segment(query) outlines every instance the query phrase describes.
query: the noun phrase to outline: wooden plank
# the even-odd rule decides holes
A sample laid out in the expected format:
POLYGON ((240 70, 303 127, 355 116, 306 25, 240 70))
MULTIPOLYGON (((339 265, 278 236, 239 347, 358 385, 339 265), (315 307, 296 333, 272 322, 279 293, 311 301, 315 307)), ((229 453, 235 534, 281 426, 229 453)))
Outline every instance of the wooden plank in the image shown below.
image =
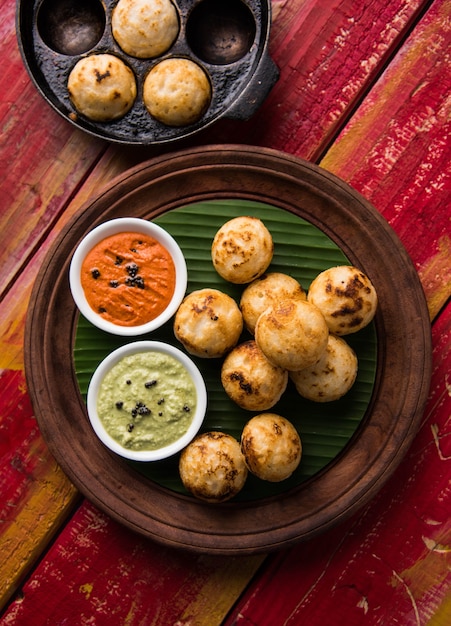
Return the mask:
MULTIPOLYGON (((451 360, 451 304, 446 315, 441 315, 434 328, 434 375, 431 395, 421 430, 407 457, 391 480, 370 505, 346 524, 306 544, 273 557, 227 624, 297 624, 304 617, 308 623, 321 624, 332 613, 337 616, 336 624, 357 624, 368 614, 367 623, 384 622, 398 613, 400 623, 426 623, 424 616, 434 612, 449 588, 449 563, 451 532, 447 473, 441 468, 451 457, 451 447, 446 424, 451 403, 448 389, 451 360), (422 620, 409 622, 405 618, 411 611, 422 620)), ((85 501, 9 609, 0 624, 28 623, 33 615, 33 624, 57 623, 70 613, 73 619, 82 623, 83 616, 96 617, 96 624, 106 624, 113 610, 118 623, 171 623, 220 624, 236 596, 260 566, 260 557, 237 559, 195 556, 163 548, 135 536, 85 501)))
POLYGON ((449 95, 451 91, 451 34, 450 30, 451 6, 448 1, 436 2, 359 109, 320 164, 346 180, 377 207, 401 238, 418 270, 428 299, 431 318, 435 317, 451 294, 451 229, 449 221, 449 199, 451 195, 451 127, 449 95))
POLYGON ((445 615, 449 609, 451 534, 449 482, 450 438, 448 434, 451 405, 449 391, 451 314, 449 237, 450 155, 449 95, 450 91, 449 57, 451 38, 449 28, 450 2, 435 2, 404 48, 390 66, 322 162, 323 166, 344 178, 371 200, 396 229, 419 270, 428 300, 431 317, 436 319, 433 329, 434 348, 431 393, 422 426, 407 457, 379 495, 354 520, 306 545, 277 556, 243 597, 227 624, 266 624, 277 618, 279 624, 326 623, 330 615, 334 614, 334 624, 391 623, 414 624, 447 623, 445 615))
MULTIPOLYGON (((235 141, 268 145, 309 158, 323 151, 325 143, 342 121, 344 114, 382 66, 387 55, 424 4, 424 0, 390 2, 362 3, 359 19, 355 18, 355 3, 351 0, 331 0, 318 12, 315 0, 296 0, 292 2, 274 2, 274 12, 271 53, 281 67, 281 78, 260 112, 245 129, 241 123, 225 124, 225 135, 220 126, 193 142, 228 142, 235 141), (352 50, 361 57, 362 70, 357 78, 348 57, 352 50), (334 88, 342 93, 340 101, 341 115, 336 112, 337 94, 330 89, 334 77, 334 88), (313 121, 315 130, 305 127, 313 121), (297 147, 288 145, 296 139, 297 147), (274 127, 273 135, 265 135, 274 127), (298 84, 300 91, 292 90, 298 84), (315 37, 312 47, 311 34, 315 37)), ((49 229, 62 212, 70 196, 79 187, 107 145, 75 130, 45 104, 26 75, 16 43, 14 24, 15 2, 7 0, 3 16, 0 54, 8 59, 8 70, 0 78, 0 102, 2 106, 0 144, 0 165, 5 173, 0 185, 0 191, 5 201, 0 216, 0 230, 8 229, 11 236, 0 251, 0 263, 9 269, 0 276, 0 294, 10 285, 22 264, 39 245, 49 229)), ((125 149, 112 147, 123 169, 155 153, 155 149, 125 149)))
POLYGON ((99 626, 106 624, 192 624, 208 626, 219 624, 237 596, 261 563, 262 557, 244 558, 221 558, 187 554, 182 551, 168 550, 134 535, 86 502, 77 512, 51 549, 32 580, 24 586, 20 599, 13 604, 0 622, 4 626, 8 624, 63 624, 69 616, 73 624, 85 624, 88 619, 99 626))
POLYGON ((65 519, 76 496, 76 491, 54 461, 40 435, 26 391, 26 387, 22 371, 4 370, 0 375, 2 390, 0 398, 0 413, 2 417, 0 444, 0 454, 2 469, 0 476, 0 488, 2 495, 0 506, 1 532, 0 585, 2 600, 6 600, 34 561, 39 558, 48 540, 48 536, 55 524, 59 524, 65 519), (39 525, 39 532, 31 532, 39 525))
POLYGON ((2 4, 2 18, 0 26, 0 53, 4 70, 0 75, 0 232, 8 233, 8 237, 3 237, 0 249, 0 294, 4 293, 18 272, 39 246, 42 239, 61 213, 68 201, 108 145, 104 142, 98 141, 75 129, 48 106, 40 96, 25 71, 18 47, 15 28, 15 13, 16 3, 12 0, 5 0, 2 4))
MULTIPOLYGON (((93 176, 88 179, 72 201, 67 198, 67 204, 60 218, 55 221, 50 232, 46 235, 40 233, 43 238, 29 262, 18 253, 17 258, 19 265, 18 271, 11 283, 3 292, 0 297, 0 369, 23 370, 23 341, 26 315, 29 299, 36 275, 42 262, 58 234, 72 216, 81 209, 83 203, 96 194, 113 178, 129 166, 130 160, 115 152, 111 150, 101 159, 100 166, 93 176), (25 263, 25 268, 21 267, 21 263, 25 263)), ((12 231, 0 231, 9 235, 3 239, 14 241, 16 237, 12 231)))
MULTIPOLYGON (((281 79, 260 112, 249 124, 225 123, 195 141, 242 141, 279 148, 310 158, 322 153, 331 135, 336 132, 361 93, 379 70, 424 2, 363 2, 359 19, 355 19, 355 2, 329 2, 318 11, 314 1, 294 0, 290 2, 275 2, 273 57, 283 65, 281 79), (315 47, 306 34, 315 31, 315 47), (356 75, 354 64, 363 62, 356 75)), ((41 156, 56 161, 49 169, 33 169, 36 164, 32 161, 30 171, 21 173, 23 200, 14 214, 17 220, 30 216, 38 228, 26 245, 21 240, 25 233, 18 229, 11 231, 17 243, 14 273, 8 277, 8 292, 2 304, 1 318, 2 343, 0 368, 22 369, 21 343, 23 336, 23 322, 27 296, 43 254, 58 231, 85 198, 116 173, 153 152, 144 150, 130 151, 110 148, 72 204, 65 210, 71 190, 76 194, 101 152, 90 140, 86 143, 88 154, 84 154, 85 136, 59 135, 65 130, 53 112, 43 114, 45 105, 28 85, 28 97, 34 102, 36 116, 43 123, 41 156), (37 184, 43 175, 45 182, 44 203, 34 203, 36 194, 25 194, 27 182, 37 184), (65 189, 65 169, 72 156, 72 146, 82 141, 71 164, 79 173, 65 189), (25 261, 29 264, 22 276, 17 276, 25 261), (29 249, 37 250, 34 260, 27 256, 29 249), (47 239, 48 232, 58 218, 54 231, 47 239), (50 130, 54 123, 58 126, 53 135, 50 130), (41 221, 33 219, 36 212, 42 217, 41 221)), ((205 618, 207 608, 217 606, 215 624, 219 622, 259 564, 247 559, 229 575, 222 559, 210 562, 211 568, 201 590, 191 580, 200 576, 198 565, 190 574, 191 561, 184 561, 183 567, 177 563, 172 571, 161 568, 180 555, 151 546, 146 547, 147 561, 156 573, 165 571, 164 589, 169 595, 177 593, 185 597, 185 608, 179 615, 186 616, 190 606, 192 623, 205 618), (211 584, 221 595, 217 602, 211 596, 211 584), (178 566, 186 568, 182 582, 177 577, 178 566), (186 597, 193 601, 186 606, 186 597)), ((25 494, 21 502, 24 512, 33 511, 38 523, 27 522, 34 534, 22 532, 22 552, 11 552, 8 565, 15 574, 15 586, 37 556, 34 545, 37 540, 39 548, 51 537, 61 520, 54 510, 47 511, 43 501, 38 509, 32 506, 34 490, 30 490, 30 508, 25 494)), ((81 614, 84 610, 77 593, 72 596, 71 573, 62 551, 60 565, 54 564, 51 557, 42 564, 49 570, 48 585, 43 582, 44 595, 49 599, 52 566, 64 573, 59 597, 54 610, 63 610, 64 604, 71 596, 81 614)), ((97 540, 103 563, 92 569, 99 581, 102 567, 113 568, 120 560, 108 551, 111 541, 120 540, 123 530, 110 525, 107 540, 97 536, 90 541, 92 526, 82 517, 86 541, 94 546, 97 540)), ((33 483, 37 490, 47 484, 48 477, 54 470, 43 455, 36 454, 23 432, 24 446, 30 457, 26 462, 33 468, 27 484, 33 483), (39 467, 44 469, 41 480, 33 482, 39 467)), ((18 604, 35 615, 36 607, 31 591, 39 580, 40 568, 27 587, 27 595, 23 602, 14 603, 4 619, 17 614, 18 604)), ((9 131, 7 146, 22 139, 19 115, 12 126, 2 125, 3 131, 9 131)), ((136 622, 147 609, 146 599, 140 594, 133 614, 136 622)), ((3 30, 11 34, 13 1, 7 0, 9 12, 4 15, 3 30)), ((23 70, 18 65, 10 77, 13 82, 29 85, 23 70)), ((67 510, 70 501, 59 495, 61 511, 67 510)), ((29 137, 33 128, 33 116, 30 112, 26 128, 29 137)), ((10 178, 5 184, 9 190, 18 181, 10 178)), ((12 379, 19 391, 24 379, 12 379)), ((76 521, 66 529, 72 539, 71 529, 76 528, 76 521)), ((68 483, 61 476, 62 494, 68 483)), ((98 523, 102 524, 103 515, 96 511, 98 523)), ((105 601, 115 602, 115 596, 107 595, 105 601)), ((2 88, 2 99, 8 85, 5 81, 2 88)), ((1 38, 14 48, 14 41, 1 38)), ((140 539, 127 537, 132 544, 140 539)), ((85 502, 81 510, 90 508, 85 502)))
POLYGON ((428 3, 420 0, 383 1, 328 0, 322 3, 315 0, 272 0, 273 22, 270 44, 270 53, 280 70, 280 78, 262 107, 253 117, 250 124, 220 123, 199 139, 204 143, 221 142, 235 142, 272 147, 316 162, 349 116, 359 100, 383 69, 396 47, 400 45, 408 30, 428 3))
POLYGON ((0 439, 0 460, 2 469, 0 481, 0 490, 2 497, 0 536, 0 609, 6 603, 17 588, 20 582, 69 513, 78 497, 78 493, 55 462, 41 436, 35 420, 27 392, 23 369, 23 341, 27 309, 32 287, 39 267, 58 233, 70 217, 80 209, 81 204, 102 187, 124 167, 121 158, 112 159, 107 156, 103 159, 101 172, 86 183, 76 199, 68 205, 61 219, 55 224, 51 233, 35 253, 32 264, 26 266, 3 296, 0 309, 0 375, 3 391, 0 401, 0 433, 7 432, 8 436, 0 439))
MULTIPOLYGON (((363 3, 357 20, 353 0, 332 0, 318 12, 315 0, 274 3, 271 53, 281 67, 281 79, 260 112, 244 131, 241 123, 226 124, 226 137, 221 132, 221 126, 212 130, 211 137, 201 137, 200 141, 234 141, 269 145, 309 158, 323 150, 325 142, 341 122, 345 113, 383 64, 387 55, 425 3, 419 0, 395 2, 363 3), (357 77, 348 56, 353 49, 361 58, 362 69, 357 77), (337 112, 337 93, 332 92, 330 77, 334 77, 334 89, 341 93, 340 102, 341 114, 337 112), (292 89, 298 83, 300 91, 292 89), (296 140, 296 147, 289 144, 296 140), (313 128, 305 127, 313 122, 313 128)), ((0 54, 8 59, 8 69, 0 78, 0 101, 2 105, 0 143, 0 165, 3 176, 0 185, 4 207, 0 214, 0 230, 7 229, 11 236, 0 251, 0 265, 7 267, 0 278, 0 294, 9 286, 22 264, 38 246, 48 230, 61 213, 70 196, 81 184, 107 145, 75 130, 44 103, 25 73, 17 46, 14 25, 15 2, 7 0, 4 7, 0 45, 0 54)), ((125 167, 156 152, 138 149, 134 152, 115 148, 125 167)))
POLYGON ((360 624, 400 624, 404 626, 449 623, 441 618, 449 607, 449 592, 451 584, 451 529, 449 481, 449 465, 451 458, 449 374, 451 370, 451 303, 433 325, 434 365, 430 397, 422 426, 407 456, 390 480, 372 502, 350 521, 313 541, 272 557, 260 576, 255 580, 225 624, 229 626, 279 623, 288 626, 299 624, 326 624, 332 614, 334 626, 360 624))

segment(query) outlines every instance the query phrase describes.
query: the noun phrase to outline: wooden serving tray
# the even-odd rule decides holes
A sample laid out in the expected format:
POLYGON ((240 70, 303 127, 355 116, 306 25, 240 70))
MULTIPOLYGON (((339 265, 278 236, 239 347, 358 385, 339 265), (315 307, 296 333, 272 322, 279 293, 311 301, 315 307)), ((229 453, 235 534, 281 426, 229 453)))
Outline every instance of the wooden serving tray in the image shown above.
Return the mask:
POLYGON ((164 544, 208 553, 239 554, 269 551, 308 539, 352 514, 375 494, 401 461, 418 428, 429 388, 431 369, 430 325, 424 294, 412 263, 393 230, 369 203, 343 181, 307 162, 273 150, 240 146, 213 146, 186 150, 156 158, 133 169, 113 181, 100 196, 85 206, 64 229, 46 258, 34 286, 27 323, 25 343, 25 366, 28 386, 40 429, 57 461, 82 493, 107 513, 130 528, 164 544), (362 421, 342 451, 320 471, 298 484, 264 497, 233 501, 219 505, 207 504, 160 484, 104 448, 90 427, 74 363, 73 353, 79 318, 68 284, 68 269, 72 254, 82 237, 98 223, 124 215, 155 219, 185 205, 221 200, 239 199, 270 204, 310 222, 337 244, 348 259, 369 275, 378 292, 379 306, 375 321, 377 340, 377 365, 372 397, 362 421))

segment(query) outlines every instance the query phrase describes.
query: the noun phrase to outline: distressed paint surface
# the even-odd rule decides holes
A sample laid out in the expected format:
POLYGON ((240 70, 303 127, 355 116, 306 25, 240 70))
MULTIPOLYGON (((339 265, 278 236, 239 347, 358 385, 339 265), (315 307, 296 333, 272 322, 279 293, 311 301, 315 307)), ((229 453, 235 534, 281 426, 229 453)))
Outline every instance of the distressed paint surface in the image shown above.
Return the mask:
POLYGON ((231 579, 237 595, 262 562, 262 557, 244 558, 214 558, 206 556, 196 556, 179 551, 170 551, 136 536, 87 503, 84 502, 38 569, 38 573, 24 587, 20 598, 0 621, 1 625, 30 624, 64 624, 70 615, 71 624, 112 624, 205 624, 220 623, 222 617, 230 607, 224 588, 231 579), (49 602, 49 588, 54 599, 49 602))
POLYGON ((192 143, 234 142, 270 146, 313 160, 326 153, 322 165, 348 181, 374 203, 400 236, 421 275, 434 325, 434 379, 424 423, 406 459, 376 499, 349 523, 293 551, 270 557, 259 570, 264 557, 233 559, 189 556, 157 546, 130 533, 83 500, 78 510, 71 516, 77 493, 52 460, 38 432, 24 384, 22 344, 27 303, 40 264, 59 231, 79 207, 119 173, 156 153, 155 149, 124 149, 84 136, 47 107, 33 87, 21 63, 15 39, 13 0, 3 0, 0 28, 0 52, 4 61, 0 81, 0 240, 0 381, 3 387, 0 402, 0 512, 0 607, 10 599, 27 573, 29 577, 0 620, 0 624, 105 624, 113 622, 127 624, 220 624, 241 595, 227 624, 325 624, 333 614, 334 624, 449 624, 450 538, 449 460, 451 455, 450 420, 449 294, 450 250, 449 213, 450 182, 449 99, 450 1, 388 0, 273 0, 272 56, 281 69, 281 77, 259 112, 247 123, 225 121, 194 139, 192 143), (422 18, 404 43, 410 26, 422 18), (52 537, 56 542, 45 552, 52 537))
POLYGON ((124 159, 123 154, 118 154, 110 150, 100 160, 95 174, 86 181, 74 199, 70 201, 64 209, 64 213, 54 225, 51 231, 34 253, 33 262, 25 265, 22 271, 16 275, 13 281, 1 295, 0 320, 0 370, 5 369, 23 370, 23 343, 26 314, 31 291, 38 271, 46 255, 58 234, 72 216, 81 209, 82 205, 92 197, 100 193, 110 180, 132 165, 131 159, 124 159))
POLYGON ((0 459, 2 470, 0 474, 0 489, 2 496, 0 503, 0 525, 1 533, 0 554, 0 576, 2 595, 9 596, 9 590, 14 590, 24 573, 40 555, 47 542, 47 535, 52 526, 61 521, 66 515, 76 496, 76 490, 63 474, 48 451, 40 435, 27 393, 23 373, 19 371, 5 370, 0 374, 0 383, 2 390, 0 397, 0 414, 2 418, 0 425, 0 459), (42 524, 43 528, 38 532, 32 531, 42 524))
POLYGON ((230 619, 226 621, 227 626, 258 624, 264 626, 275 623, 285 625, 326 623, 327 615, 333 615, 333 626, 353 624, 398 624, 406 626, 427 624, 448 596, 451 582, 451 497, 450 488, 451 440, 450 427, 451 405, 451 303, 433 326, 434 366, 430 396, 421 428, 409 452, 395 473, 371 503, 347 523, 309 543, 272 557, 260 576, 251 586, 230 619))
POLYGON ((376 206, 401 238, 417 268, 428 300, 432 319, 451 296, 451 214, 450 210, 451 182, 451 3, 447 0, 436 3, 421 21, 410 37, 322 161, 321 165, 343 178, 376 206))
POLYGON ((325 3, 314 0, 278 0, 272 2, 273 12, 270 53, 280 70, 280 78, 261 108, 253 117, 249 130, 226 123, 221 134, 221 125, 206 136, 207 140, 234 141, 273 147, 310 160, 317 160, 323 153, 331 140, 341 127, 374 78, 383 68, 402 36, 426 3, 419 0, 408 0, 392 2, 388 0, 373 2, 366 0, 329 0, 325 3))
POLYGON ((8 232, 8 237, 3 237, 0 252, 0 294, 4 294, 15 280, 15 276, 33 256, 62 213, 67 203, 76 192, 107 147, 105 142, 94 140, 71 126, 47 105, 37 92, 25 70, 18 47, 15 29, 15 16, 16 2, 9 0, 2 0, 2 17, 0 28, 0 55, 4 61, 0 78, 0 232, 8 232))
POLYGON ((320 624, 333 614, 333 624, 406 624, 449 623, 449 591, 451 583, 451 495, 450 491, 451 433, 451 355, 450 350, 451 328, 451 266, 449 248, 451 149, 449 130, 449 98, 451 83, 449 70, 450 32, 450 2, 436 2, 337 140, 321 164, 349 182, 376 205, 398 233, 419 270, 433 320, 448 301, 433 325, 434 369, 429 402, 421 429, 400 468, 374 500, 348 524, 286 554, 277 556, 265 570, 261 580, 253 584, 227 624, 271 624, 274 619, 286 625, 299 623, 320 624), (423 85, 427 75, 430 98, 418 99, 416 86, 423 85))

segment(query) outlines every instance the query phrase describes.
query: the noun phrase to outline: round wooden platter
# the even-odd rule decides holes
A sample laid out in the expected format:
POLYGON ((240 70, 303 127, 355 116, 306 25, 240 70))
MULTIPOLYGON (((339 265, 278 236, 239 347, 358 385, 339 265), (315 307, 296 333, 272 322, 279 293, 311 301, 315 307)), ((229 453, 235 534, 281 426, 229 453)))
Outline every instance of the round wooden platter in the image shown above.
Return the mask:
POLYGON ((62 232, 45 259, 34 286, 27 321, 25 344, 25 368, 30 395, 42 434, 63 470, 87 498, 124 525, 165 545, 214 554, 246 554, 269 551, 308 539, 346 518, 371 499, 401 461, 418 429, 429 389, 431 366, 430 322, 423 291, 413 265, 393 230, 371 205, 344 182, 313 164, 274 150, 241 146, 218 145, 180 151, 145 162, 113 181, 97 198, 83 207, 62 232), (211 505, 159 485, 107 450, 90 429, 74 366, 73 349, 79 315, 69 289, 68 272, 71 256, 81 238, 100 222, 125 215, 152 219, 183 205, 217 199, 239 199, 262 202, 287 210, 316 226, 341 248, 346 257, 370 276, 378 292, 379 306, 375 321, 377 340, 377 368, 371 401, 362 422, 342 452, 320 472, 288 491, 259 499, 211 505))

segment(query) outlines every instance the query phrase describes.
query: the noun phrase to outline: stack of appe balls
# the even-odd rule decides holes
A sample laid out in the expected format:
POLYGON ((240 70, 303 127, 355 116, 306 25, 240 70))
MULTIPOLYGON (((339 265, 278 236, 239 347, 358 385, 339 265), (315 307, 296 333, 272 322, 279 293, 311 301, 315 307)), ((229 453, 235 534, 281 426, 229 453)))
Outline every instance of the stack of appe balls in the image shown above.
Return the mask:
POLYGON ((248 120, 259 108, 279 77, 279 71, 269 54, 269 37, 271 25, 271 0, 29 0, 17 0, 17 31, 19 47, 27 70, 44 98, 58 113, 77 127, 97 137, 125 144, 150 145, 165 144, 197 133, 222 119, 248 120))
POLYGON ((189 353, 204 358, 222 358, 221 381, 227 395, 242 409, 257 412, 243 427, 240 443, 226 433, 212 432, 200 434, 182 453, 179 466, 182 483, 195 496, 209 502, 222 502, 235 496, 243 488, 248 472, 265 481, 279 482, 289 477, 299 465, 302 455, 302 442, 296 427, 286 418, 270 411, 282 396, 290 379, 301 396, 316 402, 329 402, 339 399, 349 391, 356 380, 358 365, 357 356, 342 336, 357 332, 371 322, 377 309, 377 293, 369 278, 358 268, 348 265, 329 268, 314 278, 307 292, 291 275, 268 271, 275 251, 272 236, 261 220, 255 217, 241 216, 228 221, 216 233, 211 246, 212 263, 220 276, 226 280, 244 286, 239 304, 227 294, 207 287, 188 294, 180 306, 174 320, 174 334, 189 353), (238 343, 244 327, 252 336, 249 340, 238 343))
MULTIPOLYGON (((79 114, 95 122, 109 122, 123 118, 133 106, 138 94, 136 77, 128 64, 115 54, 99 52, 81 58, 70 72, 67 87, 71 102, 79 114)), ((159 60, 150 70, 143 81, 142 94, 143 103, 151 116, 165 125, 176 127, 192 124, 199 120, 210 105, 212 95, 211 84, 206 72, 193 60, 179 56, 159 60)), ((153 59, 162 55, 170 49, 179 34, 180 27, 178 13, 172 0, 119 0, 111 14, 111 25, 113 38, 123 52, 138 59, 153 59)))

